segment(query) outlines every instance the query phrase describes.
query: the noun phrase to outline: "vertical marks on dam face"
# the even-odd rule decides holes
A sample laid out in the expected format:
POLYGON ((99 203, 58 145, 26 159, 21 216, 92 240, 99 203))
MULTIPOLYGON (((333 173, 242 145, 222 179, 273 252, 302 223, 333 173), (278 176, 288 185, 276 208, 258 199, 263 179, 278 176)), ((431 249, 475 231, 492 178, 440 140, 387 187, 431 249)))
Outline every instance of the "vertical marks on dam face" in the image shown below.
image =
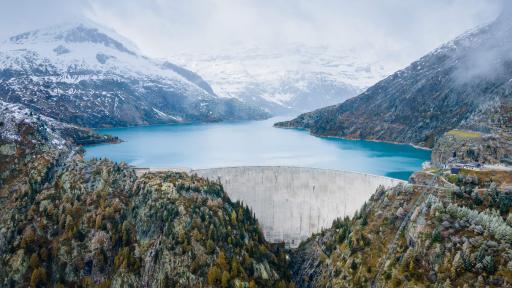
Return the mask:
POLYGON ((266 239, 271 242, 284 242, 294 248, 303 240, 324 228, 330 227, 333 220, 339 217, 350 216, 364 204, 380 185, 387 187, 395 186, 406 181, 386 177, 353 172, 308 168, 275 166, 277 167, 235 167, 204 169, 191 171, 199 176, 215 180, 219 179, 228 195, 234 200, 242 201, 252 209, 261 225, 266 239))

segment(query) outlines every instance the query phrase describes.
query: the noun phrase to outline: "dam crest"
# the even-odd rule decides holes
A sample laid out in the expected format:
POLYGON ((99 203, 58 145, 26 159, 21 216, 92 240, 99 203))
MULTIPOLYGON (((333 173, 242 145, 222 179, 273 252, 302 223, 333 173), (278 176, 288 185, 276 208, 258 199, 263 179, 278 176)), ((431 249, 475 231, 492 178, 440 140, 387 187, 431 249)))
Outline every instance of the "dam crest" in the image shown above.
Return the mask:
POLYGON ((355 172, 311 168, 276 166, 246 166, 242 167, 230 167, 192 170, 184 168, 170 169, 146 169, 150 171, 176 170, 188 172, 215 181, 220 181, 226 192, 233 201, 241 201, 252 209, 262 228, 266 240, 274 243, 283 242, 290 247, 296 247, 303 240, 325 228, 331 227, 333 220, 339 217, 352 216, 376 190, 379 186, 388 187, 395 186, 406 181, 387 177, 355 172))

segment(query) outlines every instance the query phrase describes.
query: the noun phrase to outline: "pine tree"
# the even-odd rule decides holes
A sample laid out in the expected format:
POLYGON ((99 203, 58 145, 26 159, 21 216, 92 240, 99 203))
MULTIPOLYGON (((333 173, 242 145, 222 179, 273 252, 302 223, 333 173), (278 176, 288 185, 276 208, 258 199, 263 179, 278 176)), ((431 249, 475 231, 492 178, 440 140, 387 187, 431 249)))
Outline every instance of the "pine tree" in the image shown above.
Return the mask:
POLYGON ((221 280, 221 284, 222 288, 227 288, 229 286, 230 278, 231 278, 229 272, 227 271, 223 271, 221 280))
POLYGON ((477 280, 476 287, 481 288, 485 287, 486 286, 485 284, 484 277, 483 279, 482 275, 479 275, 477 280))
POLYGON ((39 260, 39 256, 38 258, 37 253, 33 253, 30 258, 29 265, 31 268, 36 269, 40 266, 39 260))
POLYGON ((487 272, 488 273, 492 275, 493 274, 496 272, 496 268, 495 261, 493 257, 489 255, 484 258, 482 264, 483 262, 484 267, 487 272))
POLYGON ((208 240, 206 244, 206 251, 208 254, 212 254, 215 250, 215 245, 213 241, 212 240, 208 240))
POLYGON ((452 264, 451 271, 451 276, 455 279, 459 273, 463 270, 464 266, 464 264, 462 258, 460 250, 455 256, 452 264))
POLYGON ((231 275, 233 278, 237 278, 240 265, 235 257, 234 256, 231 262, 231 275))
POLYGON ((46 271, 44 268, 40 267, 40 268, 34 270, 31 276, 31 281, 30 283, 31 287, 38 287, 43 284, 46 283, 46 271))
POLYGON ((236 225, 237 223, 237 215, 234 209, 231 213, 231 223, 232 225, 236 225))
POLYGON ((220 282, 222 275, 221 277, 221 272, 219 268, 216 266, 211 266, 208 271, 207 280, 209 285, 213 286, 218 284, 220 282))
POLYGON ((217 260, 217 264, 223 271, 227 271, 229 268, 227 263, 226 258, 224 251, 221 250, 219 253, 218 259, 217 260))

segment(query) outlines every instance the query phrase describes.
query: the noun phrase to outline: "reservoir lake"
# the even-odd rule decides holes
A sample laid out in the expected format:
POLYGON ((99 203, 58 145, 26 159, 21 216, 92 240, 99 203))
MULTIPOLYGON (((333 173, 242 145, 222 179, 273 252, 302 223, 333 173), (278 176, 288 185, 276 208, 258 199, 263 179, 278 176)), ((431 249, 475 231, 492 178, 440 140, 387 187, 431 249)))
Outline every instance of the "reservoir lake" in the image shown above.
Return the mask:
POLYGON ((395 144, 370 141, 315 137, 303 130, 274 128, 273 124, 279 121, 290 119, 292 117, 276 117, 261 121, 250 121, 163 125, 105 129, 97 129, 96 132, 118 136, 123 142, 116 144, 106 144, 86 146, 86 158, 108 158, 118 162, 123 161, 134 166, 155 168, 172 167, 184 167, 196 169, 235 166, 295 166, 354 171, 397 178, 406 180, 413 172, 420 169, 423 162, 430 160, 431 154, 429 150, 419 149, 409 145, 395 144))

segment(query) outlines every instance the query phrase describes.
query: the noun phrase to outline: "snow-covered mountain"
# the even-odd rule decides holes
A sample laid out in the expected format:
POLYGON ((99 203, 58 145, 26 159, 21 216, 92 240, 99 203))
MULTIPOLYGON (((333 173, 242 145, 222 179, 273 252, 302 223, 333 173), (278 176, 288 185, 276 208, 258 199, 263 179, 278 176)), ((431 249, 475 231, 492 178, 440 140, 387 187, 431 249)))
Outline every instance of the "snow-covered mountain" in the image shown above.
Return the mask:
POLYGON ((268 48, 251 46, 245 47, 235 45, 231 49, 219 51, 176 53, 173 61, 201 74, 219 96, 236 98, 249 104, 255 104, 274 114, 307 111, 317 108, 341 102, 356 95, 393 72, 396 68, 378 61, 376 57, 363 57, 361 51, 345 49, 338 49, 321 46, 307 46, 294 44, 285 46, 268 48))
POLYGON ((166 61, 153 59, 143 56, 134 45, 114 32, 94 24, 71 23, 23 33, 10 38, 0 44, 0 99, 13 103, 21 103, 44 115, 56 118, 61 121, 74 123, 90 127, 117 126, 195 121, 216 121, 230 119, 256 119, 269 117, 262 109, 252 107, 238 100, 218 97, 207 83, 198 75, 186 69, 166 61))
POLYGON ((479 161, 486 156, 494 154, 491 158, 509 161, 511 153, 510 142, 512 130, 512 18, 503 13, 496 21, 470 31, 443 45, 371 87, 361 94, 340 104, 327 107, 303 114, 293 120, 275 124, 279 127, 307 129, 315 135, 374 140, 415 144, 431 148, 448 132, 457 129, 477 131, 473 135, 485 135, 486 144, 478 143, 470 145, 461 140, 458 145, 464 146, 457 152, 453 142, 448 145, 444 153, 450 155, 444 158, 461 157, 462 148, 466 149, 464 159, 479 161), (494 139, 503 139, 507 144, 503 145, 494 139))

